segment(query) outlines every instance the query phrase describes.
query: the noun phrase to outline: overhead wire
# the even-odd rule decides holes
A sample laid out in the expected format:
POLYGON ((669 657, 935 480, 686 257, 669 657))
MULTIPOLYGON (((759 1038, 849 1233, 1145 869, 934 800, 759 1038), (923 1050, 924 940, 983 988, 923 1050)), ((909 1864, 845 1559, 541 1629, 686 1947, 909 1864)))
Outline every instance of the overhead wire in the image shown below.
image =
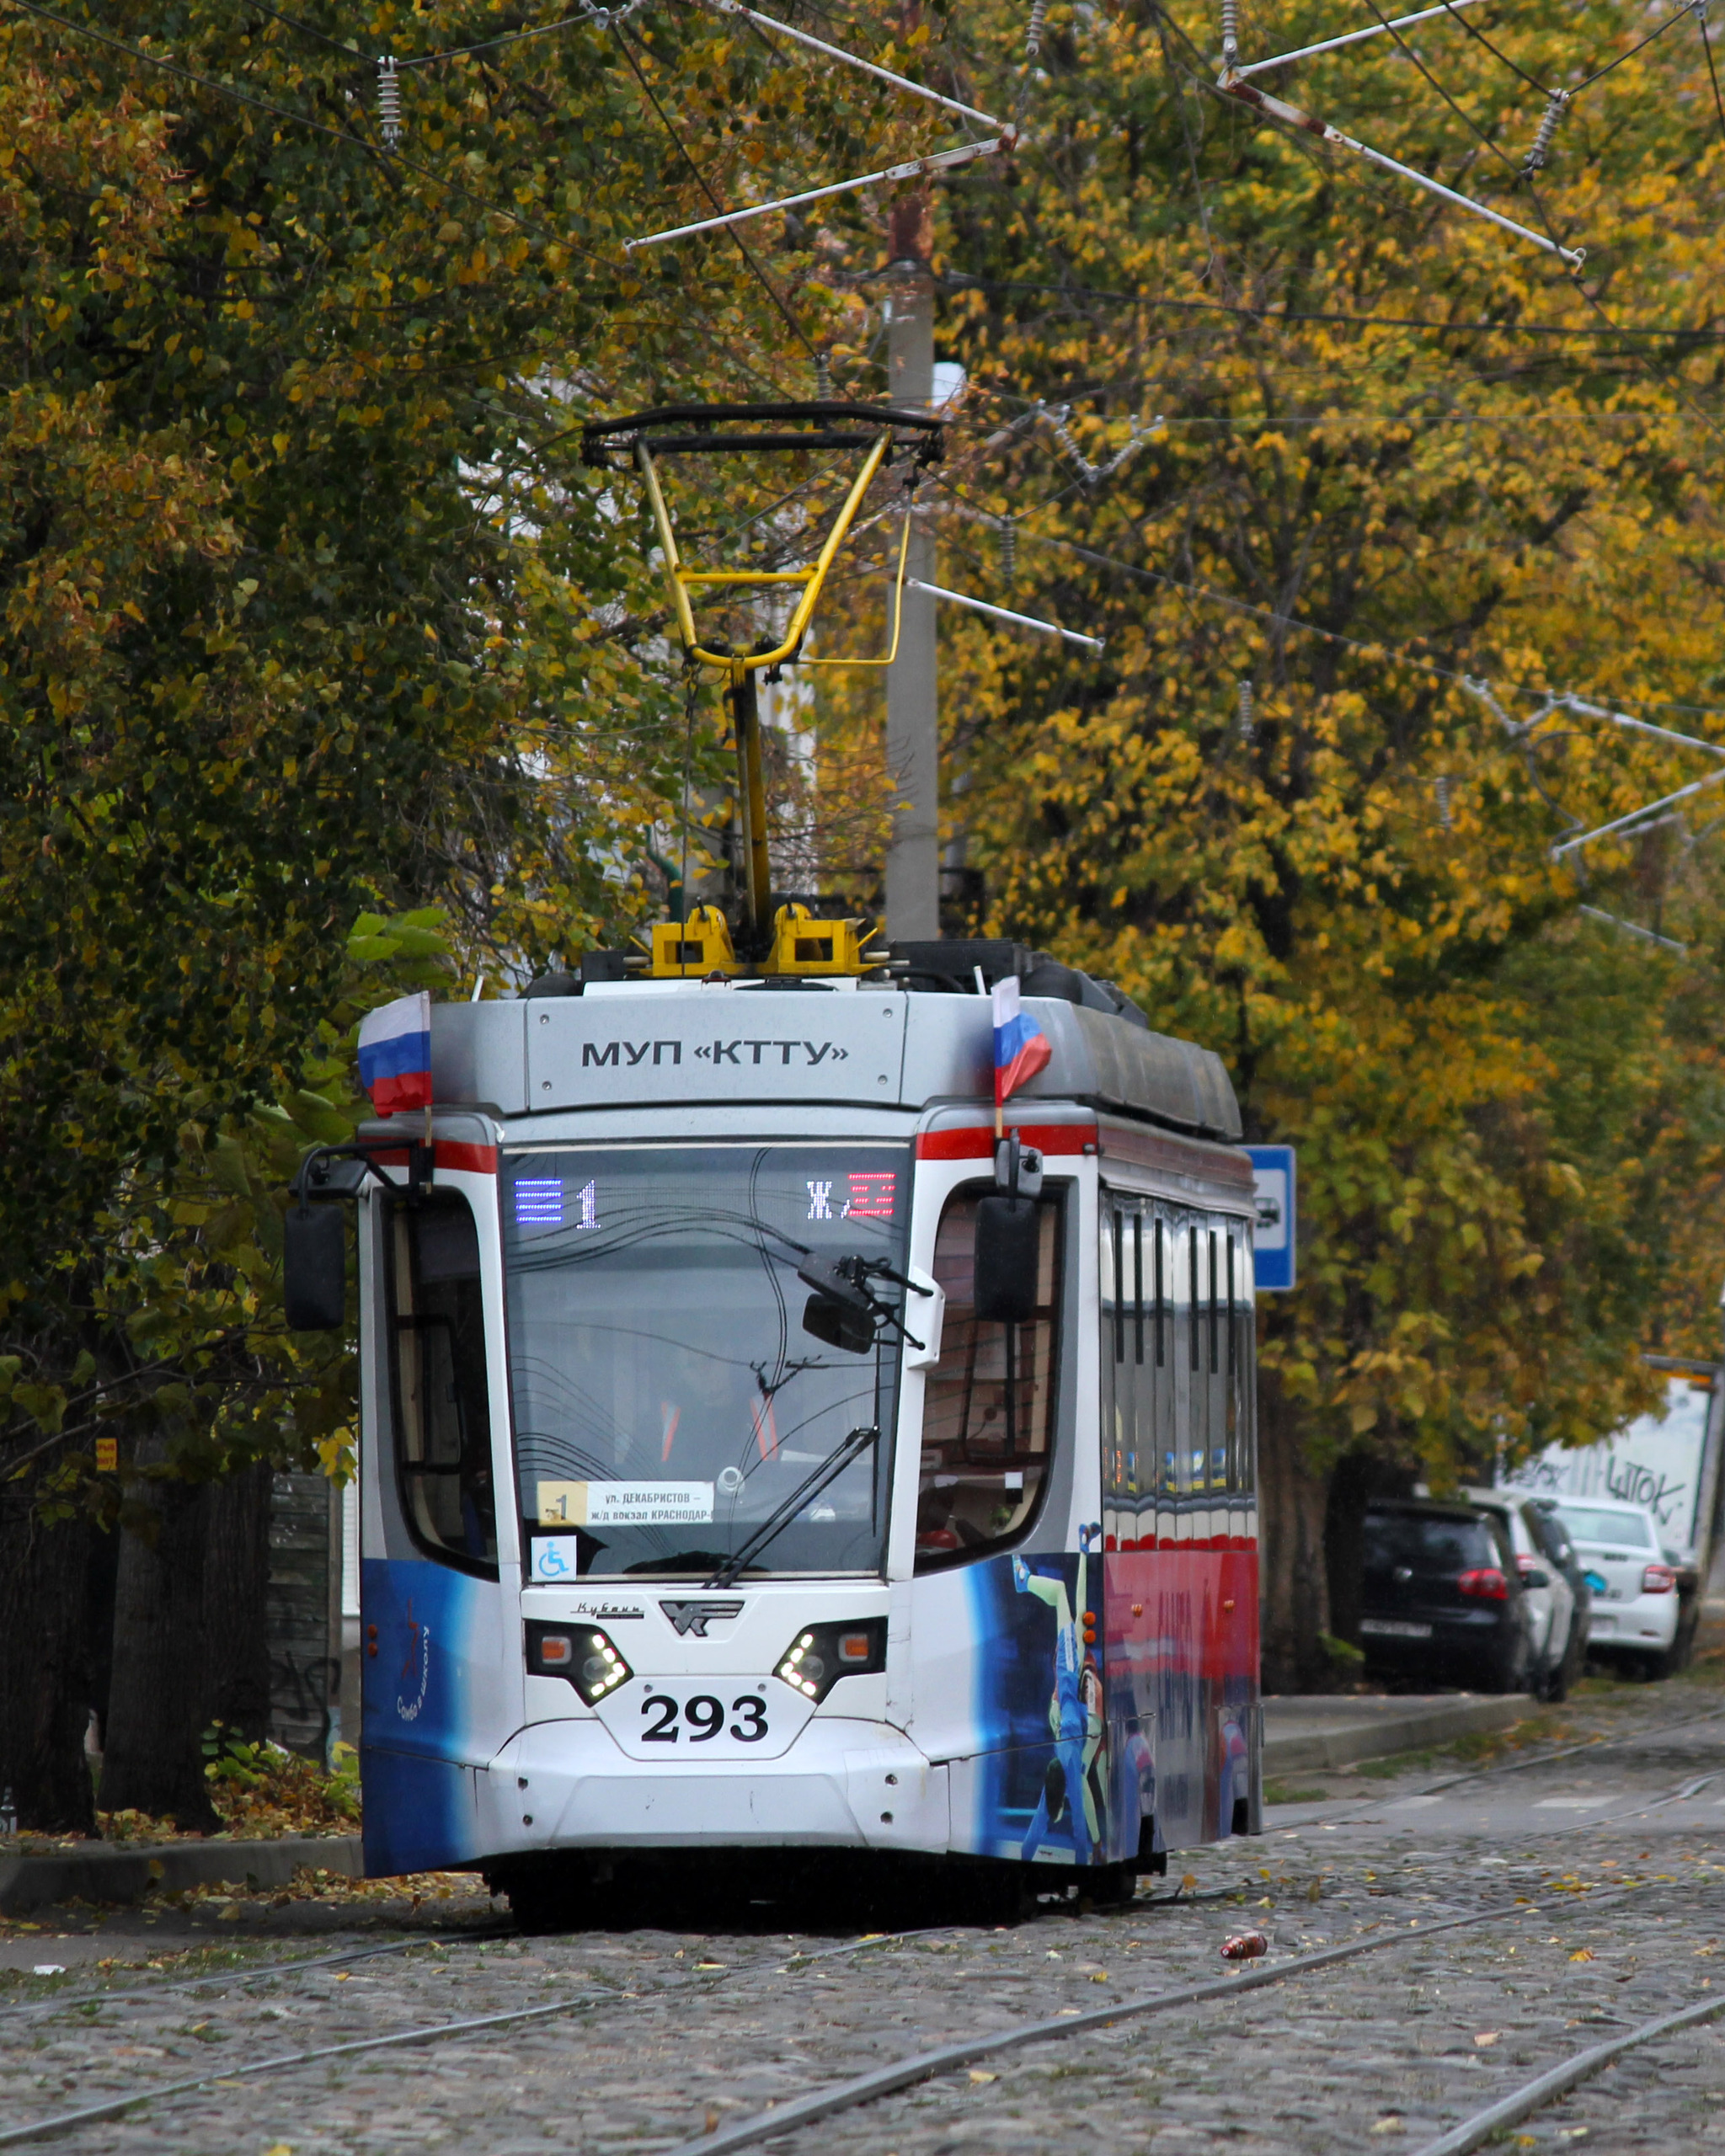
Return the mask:
POLYGON ((397 56, 396 66, 402 70, 429 67, 446 61, 497 49, 590 22, 608 27, 637 13, 644 0, 622 0, 622 4, 611 9, 593 5, 553 22, 506 33, 467 45, 414 56, 397 56))
MULTIPOLYGON (((1478 138, 1483 146, 1513 171, 1518 171, 1515 163, 1461 108, 1426 66, 1410 44, 1402 36, 1398 29, 1383 15, 1376 0, 1367 0, 1372 12, 1398 48, 1450 109, 1478 138)), ((1463 27, 1471 30, 1471 25, 1463 22, 1463 27)))
POLYGON ((1552 93, 1550 88, 1502 52, 1471 23, 1464 19, 1449 0, 1443 0, 1446 11, 1463 29, 1498 61, 1543 96, 1549 99, 1552 93))
POLYGON ((1661 37, 1686 14, 1698 10, 1703 0, 1686 0, 1686 4, 1636 45, 1585 77, 1571 94, 1575 95, 1611 72, 1661 37))
MULTIPOLYGON (((629 47, 627 31, 620 21, 611 25, 612 34, 626 61, 681 157, 689 168, 715 211, 723 212, 723 204, 684 143, 629 47)), ((819 358, 816 349, 784 299, 742 238, 730 226, 724 228, 753 275, 812 360, 819 358)))
POLYGON ((3 3, 124 54, 151 67, 189 82, 222 97, 335 139, 364 152, 387 168, 397 168, 427 180, 491 215, 505 218, 546 243, 578 253, 608 269, 615 269, 614 262, 566 235, 558 234, 518 211, 486 200, 456 180, 373 143, 353 130, 336 127, 292 109, 250 95, 224 82, 158 56, 94 26, 76 21, 41 5, 39 0, 3 0, 3 3))
POLYGON ((371 147, 362 136, 238 90, 231 85, 150 53, 138 46, 94 26, 77 22, 40 4, 40 0, 5 0, 5 3, 72 33, 123 53, 147 66, 287 121, 367 150, 371 147))
MULTIPOLYGON (((1557 237, 1551 220, 1529 168, 1519 172, 1551 248, 1572 262, 1573 280, 1584 304, 1598 315, 1608 331, 1615 333, 1616 328, 1601 300, 1580 280, 1580 259, 1564 248, 1557 237)), ((1383 14, 1375 0, 1367 0, 1381 27, 1387 30, 1427 82, 1492 152, 1513 166, 1513 162, 1454 100, 1383 14)), ((1712 415, 1696 403, 1680 383, 1672 383, 1669 371, 1662 373, 1643 353, 1632 355, 1653 378, 1672 386, 1680 403, 1712 435, 1718 436, 1722 431, 1712 415)), ((1675 21, 1704 4, 1704 0, 1688 0, 1688 3, 1658 29, 1616 60, 1589 77, 1568 95, 1570 99, 1649 45, 1675 21)), ((1549 98, 1551 93, 1482 38, 1480 41, 1511 70, 1549 98)), ((1462 24, 1472 35, 1478 35, 1471 24, 1462 24)), ((1498 221, 1495 213, 1486 211, 1498 221)))
POLYGON ((1712 51, 1705 4, 1695 9, 1699 24, 1722 143, 1725 143, 1725 101, 1722 101, 1721 87, 1712 51))
MULTIPOLYGON (((1309 636, 1375 659, 1405 664, 1418 671, 1479 693, 1477 677, 1418 656, 1404 643, 1352 637, 1194 583, 1148 568, 1072 540, 1030 531, 1022 519, 1015 520, 1020 536, 1035 544, 1071 553, 1095 566, 1114 568, 1143 583, 1162 586, 1279 628, 1309 636)), ((999 521, 991 513, 971 501, 944 474, 936 474, 934 482, 968 514, 993 525, 999 521)), ((1682 709, 1703 716, 1725 717, 1725 707, 1656 702, 1653 709, 1682 709)), ((1577 693, 1521 684, 1514 693, 1530 696, 1566 697, 1577 693)), ((1716 744, 1697 740, 1696 745, 1711 748, 1716 744)))
POLYGON ((244 0, 248 7, 301 34, 325 44, 363 67, 366 63, 366 56, 355 45, 334 37, 322 29, 286 14, 267 4, 267 0, 244 0))
POLYGON ((991 291, 1024 291, 1105 300, 1153 310, 1226 313, 1268 327, 1292 323, 1395 327, 1425 330, 1441 334, 1492 334, 1594 339, 1610 335, 1662 339, 1681 337, 1706 342, 1725 341, 1725 330, 1640 324, 1613 325, 1610 329, 1539 323, 1446 322, 1428 318, 1386 316, 1322 310, 1300 311, 1252 307, 1242 303, 1161 297, 1099 287, 985 278, 963 272, 948 270, 935 280, 955 288, 991 291))

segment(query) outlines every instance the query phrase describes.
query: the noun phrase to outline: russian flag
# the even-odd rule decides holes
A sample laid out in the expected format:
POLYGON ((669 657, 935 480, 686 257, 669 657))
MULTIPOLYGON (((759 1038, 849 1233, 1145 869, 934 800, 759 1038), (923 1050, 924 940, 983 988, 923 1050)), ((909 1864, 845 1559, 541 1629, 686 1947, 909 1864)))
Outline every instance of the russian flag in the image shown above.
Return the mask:
POLYGON ((1050 1043, 1040 1027, 1021 1011, 1019 978, 1015 974, 996 982, 992 992, 995 1057, 995 1098, 997 1107, 1048 1065, 1051 1054, 1050 1043))
POLYGON ((400 999, 369 1014, 360 1023, 358 1046, 360 1080, 380 1116, 430 1106, 432 1099, 430 1053, 430 996, 427 990, 400 999))

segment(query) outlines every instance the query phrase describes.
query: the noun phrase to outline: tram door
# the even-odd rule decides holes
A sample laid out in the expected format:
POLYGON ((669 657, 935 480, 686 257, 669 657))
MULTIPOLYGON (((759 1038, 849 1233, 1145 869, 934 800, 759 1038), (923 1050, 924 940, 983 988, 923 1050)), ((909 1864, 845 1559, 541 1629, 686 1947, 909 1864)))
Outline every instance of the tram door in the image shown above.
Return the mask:
POLYGON ((505 1623, 496 1490, 510 1486, 493 1452, 506 1441, 494 1174, 439 1171, 436 1184, 411 1202, 404 1193, 376 1193, 367 1204, 360 1287, 365 1310, 361 1445, 362 1564, 361 1570, 362 1767, 366 1866, 374 1873, 437 1867, 479 1854, 478 1778, 522 1717, 517 1625, 505 1623))
POLYGON ((1106 1628, 1105 1700, 1116 1860, 1217 1838, 1256 1825, 1257 1801, 1251 1764, 1257 1714, 1257 1596, 1253 1342, 1249 1241, 1242 1220, 1104 1185, 1100 1209, 1101 1428, 1106 1628))

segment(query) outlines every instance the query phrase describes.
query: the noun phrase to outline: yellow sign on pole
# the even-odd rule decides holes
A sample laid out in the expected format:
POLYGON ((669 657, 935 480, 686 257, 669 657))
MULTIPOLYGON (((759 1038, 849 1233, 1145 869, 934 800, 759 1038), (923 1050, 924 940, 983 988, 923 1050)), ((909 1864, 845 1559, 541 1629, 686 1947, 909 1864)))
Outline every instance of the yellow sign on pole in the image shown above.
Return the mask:
POLYGON ((103 1472, 115 1472, 118 1468, 118 1440, 113 1438, 98 1438, 95 1441, 95 1463, 97 1470, 103 1472))

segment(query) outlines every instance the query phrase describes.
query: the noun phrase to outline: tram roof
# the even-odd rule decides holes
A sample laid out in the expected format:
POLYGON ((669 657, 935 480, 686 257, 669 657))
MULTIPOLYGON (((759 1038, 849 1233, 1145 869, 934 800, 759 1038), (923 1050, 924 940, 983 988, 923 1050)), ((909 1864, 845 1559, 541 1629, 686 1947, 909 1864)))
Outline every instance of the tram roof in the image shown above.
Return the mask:
MULTIPOLYGON (((674 981, 586 985, 585 992, 432 1006, 433 1093, 441 1106, 470 1105, 505 1117, 585 1109, 820 1104, 919 1110, 992 1097, 993 1043, 991 1001, 983 995, 917 993, 891 984, 686 983, 674 981)), ((1237 1141, 1242 1133, 1238 1106, 1225 1066, 1215 1053, 1108 1012, 1059 997, 1026 996, 1023 1006, 1049 1038, 1049 1065, 1014 1097, 1020 1102, 1071 1101, 1210 1139, 1237 1141)))

